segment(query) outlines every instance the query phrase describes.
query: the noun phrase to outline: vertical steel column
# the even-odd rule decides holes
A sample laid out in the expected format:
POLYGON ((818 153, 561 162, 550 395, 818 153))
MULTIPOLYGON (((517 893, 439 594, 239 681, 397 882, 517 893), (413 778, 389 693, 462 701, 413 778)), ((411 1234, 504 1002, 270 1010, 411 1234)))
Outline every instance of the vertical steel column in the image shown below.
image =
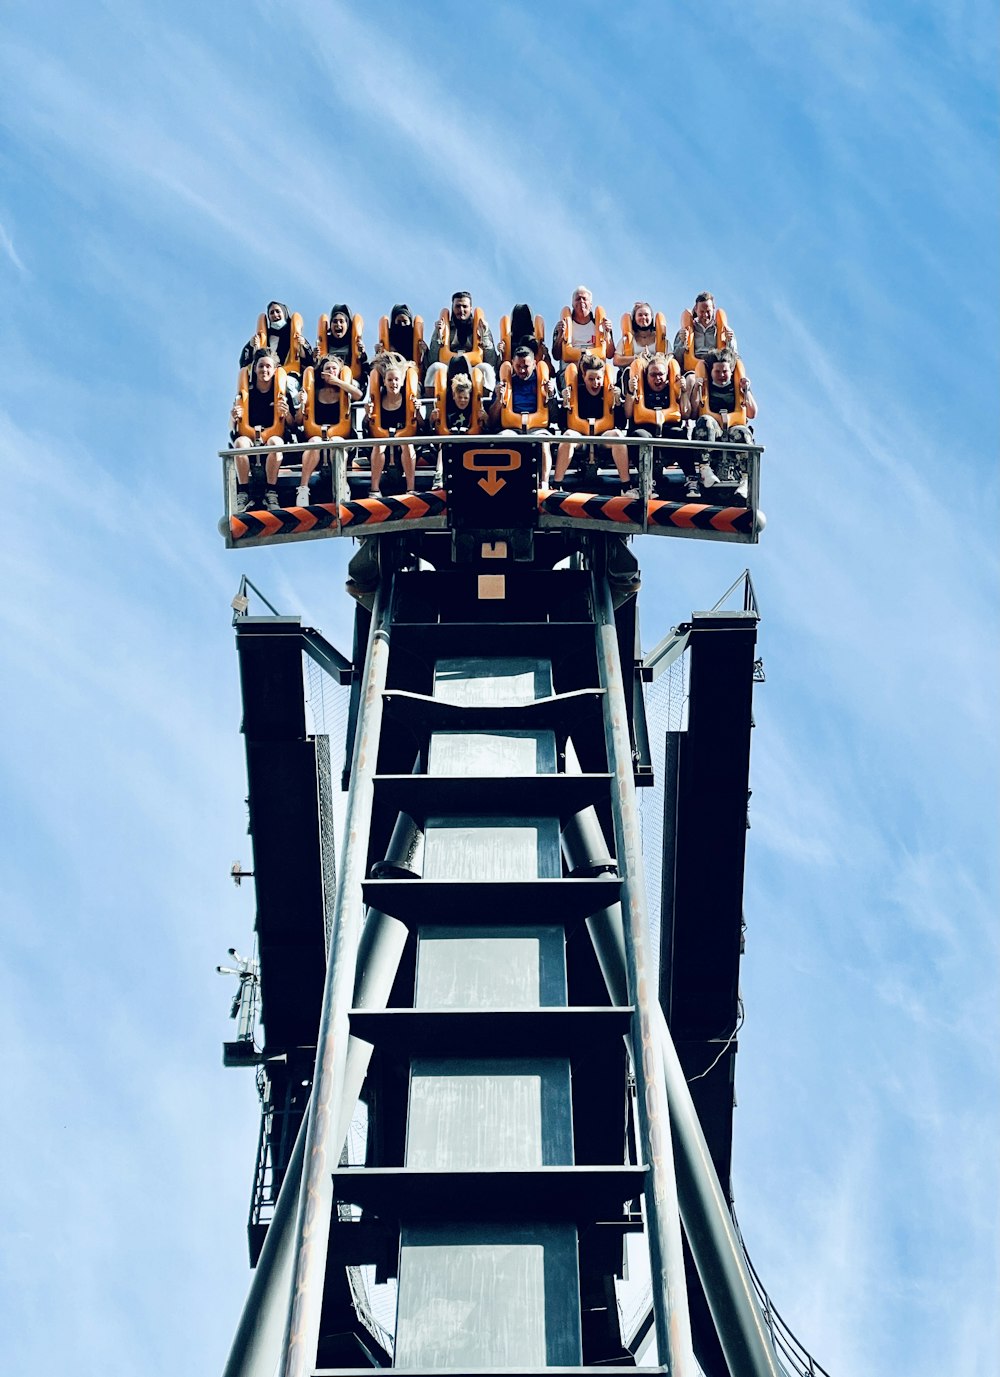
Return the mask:
POLYGON ((676 1181, 659 1043, 654 1034, 656 980, 648 956, 648 932, 631 745, 616 626, 610 590, 604 572, 593 571, 593 584, 600 684, 605 691, 604 722, 609 767, 614 773, 617 804, 613 811, 618 870, 622 878, 621 902, 629 997, 633 1005, 632 1042, 641 1138, 647 1169, 645 1197, 656 1332, 660 1360, 673 1377, 694 1377, 696 1369, 692 1347, 676 1181))
MULTIPOLYGON (((301 1180, 306 1124, 301 1125, 246 1300, 223 1377, 273 1377, 279 1356, 291 1288, 295 1210, 301 1180)), ((386 1008, 407 939, 406 925, 376 910, 369 910, 359 950, 353 1002, 357 1008, 386 1008)), ((372 1046, 352 1036, 348 1049, 344 1093, 334 1149, 339 1159, 371 1057, 372 1046)))
POLYGON ((332 1175, 342 1144, 337 1139, 344 1095, 349 1037, 349 1013, 354 987, 362 923, 362 883, 365 877, 376 768, 388 661, 394 573, 384 569, 374 605, 364 672, 358 728, 355 741, 332 939, 319 1028, 316 1065, 306 1124, 307 1132, 302 1187, 299 1196, 294 1245, 294 1276, 279 1369, 283 1377, 310 1377, 316 1365, 333 1197, 332 1175))

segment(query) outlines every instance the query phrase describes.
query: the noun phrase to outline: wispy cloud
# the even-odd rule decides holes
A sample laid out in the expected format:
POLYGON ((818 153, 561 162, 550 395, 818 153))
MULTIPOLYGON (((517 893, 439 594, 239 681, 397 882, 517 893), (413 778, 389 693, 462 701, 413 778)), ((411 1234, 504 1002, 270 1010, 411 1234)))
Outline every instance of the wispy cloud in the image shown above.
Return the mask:
POLYGON ((17 270, 23 274, 28 271, 17 252, 12 238, 4 224, 0 222, 0 249, 17 270))

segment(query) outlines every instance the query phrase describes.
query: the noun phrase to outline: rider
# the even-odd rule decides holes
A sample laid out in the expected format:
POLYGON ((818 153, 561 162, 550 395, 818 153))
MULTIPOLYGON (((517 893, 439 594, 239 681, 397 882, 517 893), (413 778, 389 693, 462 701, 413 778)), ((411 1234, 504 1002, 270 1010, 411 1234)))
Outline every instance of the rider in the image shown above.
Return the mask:
MULTIPOLYGON (((610 454, 623 487, 628 488, 629 480, 628 446, 606 442, 624 438, 624 415, 618 390, 611 385, 605 359, 588 351, 583 354, 577 372, 574 364, 569 366, 563 396, 568 412, 568 427, 586 435, 592 421, 595 433, 600 435, 602 443, 596 450, 597 459, 610 454)), ((574 451, 583 441, 561 442, 558 447, 553 479, 557 485, 566 473, 574 451)))
POLYGON ((436 378, 444 371, 453 354, 463 353, 480 375, 484 393, 492 393, 495 383, 498 356, 491 331, 481 311, 474 309, 471 294, 461 289, 453 294, 450 314, 444 309, 435 325, 427 357, 429 366, 424 381, 424 391, 433 396, 436 378))
MULTIPOLYGON (((232 447, 238 450, 245 450, 257 444, 266 444, 271 450, 265 461, 266 490, 263 505, 270 510, 278 508, 279 502, 276 488, 286 427, 291 422, 291 412, 284 386, 285 374, 278 368, 276 357, 269 348, 258 348, 250 357, 249 366, 241 373, 241 389, 231 409, 232 430, 230 436, 232 447)), ((251 508, 250 485, 250 455, 238 454, 234 458, 237 480, 236 514, 241 514, 251 508)))

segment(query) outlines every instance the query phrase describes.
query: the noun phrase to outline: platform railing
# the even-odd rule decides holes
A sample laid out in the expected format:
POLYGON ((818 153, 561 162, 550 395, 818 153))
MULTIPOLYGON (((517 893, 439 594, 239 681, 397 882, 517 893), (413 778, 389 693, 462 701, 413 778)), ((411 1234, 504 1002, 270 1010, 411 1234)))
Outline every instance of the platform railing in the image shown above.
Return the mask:
MULTIPOLYGON (((590 491, 579 475, 589 472, 594 478, 596 493, 606 495, 604 480, 618 478, 612 465, 585 462, 585 450, 599 451, 614 443, 629 449, 631 473, 641 500, 694 501, 716 505, 743 505, 735 495, 742 478, 746 477, 745 505, 756 511, 759 507, 760 459, 764 448, 725 441, 700 442, 685 438, 651 439, 639 436, 607 437, 569 431, 551 434, 509 433, 401 436, 383 439, 360 439, 348 436, 284 443, 279 450, 281 462, 277 483, 286 489, 301 472, 301 455, 310 450, 322 450, 322 458, 316 474, 329 474, 330 492, 329 505, 336 506, 366 498, 369 492, 356 490, 366 485, 369 467, 364 461, 370 450, 410 444, 418 451, 415 487, 420 493, 443 487, 446 452, 452 448, 509 450, 513 444, 533 446, 548 443, 554 461, 557 446, 565 441, 575 447, 569 474, 576 474, 570 486, 563 481, 557 490, 550 479, 550 491, 590 491), (717 480, 700 499, 686 497, 684 474, 678 461, 683 455, 700 463, 703 456, 710 456, 717 480), (435 458, 429 463, 419 453, 431 450, 435 458), (352 455, 358 467, 347 467, 352 455)), ((224 524, 236 514, 236 455, 250 459, 252 471, 275 452, 276 446, 262 444, 222 450, 225 507, 224 524)))

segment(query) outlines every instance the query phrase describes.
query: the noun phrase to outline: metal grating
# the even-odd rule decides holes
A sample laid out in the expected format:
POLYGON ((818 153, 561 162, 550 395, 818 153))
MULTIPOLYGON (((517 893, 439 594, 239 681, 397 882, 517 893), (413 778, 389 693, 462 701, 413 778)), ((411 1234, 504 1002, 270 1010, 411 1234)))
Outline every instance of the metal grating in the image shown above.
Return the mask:
POLYGON ((667 732, 685 730, 687 725, 688 685, 688 652, 684 651, 655 681, 643 684, 654 784, 637 792, 645 878, 647 910, 654 952, 659 950, 661 896, 660 888, 663 854, 664 793, 663 780, 665 741, 667 732))

